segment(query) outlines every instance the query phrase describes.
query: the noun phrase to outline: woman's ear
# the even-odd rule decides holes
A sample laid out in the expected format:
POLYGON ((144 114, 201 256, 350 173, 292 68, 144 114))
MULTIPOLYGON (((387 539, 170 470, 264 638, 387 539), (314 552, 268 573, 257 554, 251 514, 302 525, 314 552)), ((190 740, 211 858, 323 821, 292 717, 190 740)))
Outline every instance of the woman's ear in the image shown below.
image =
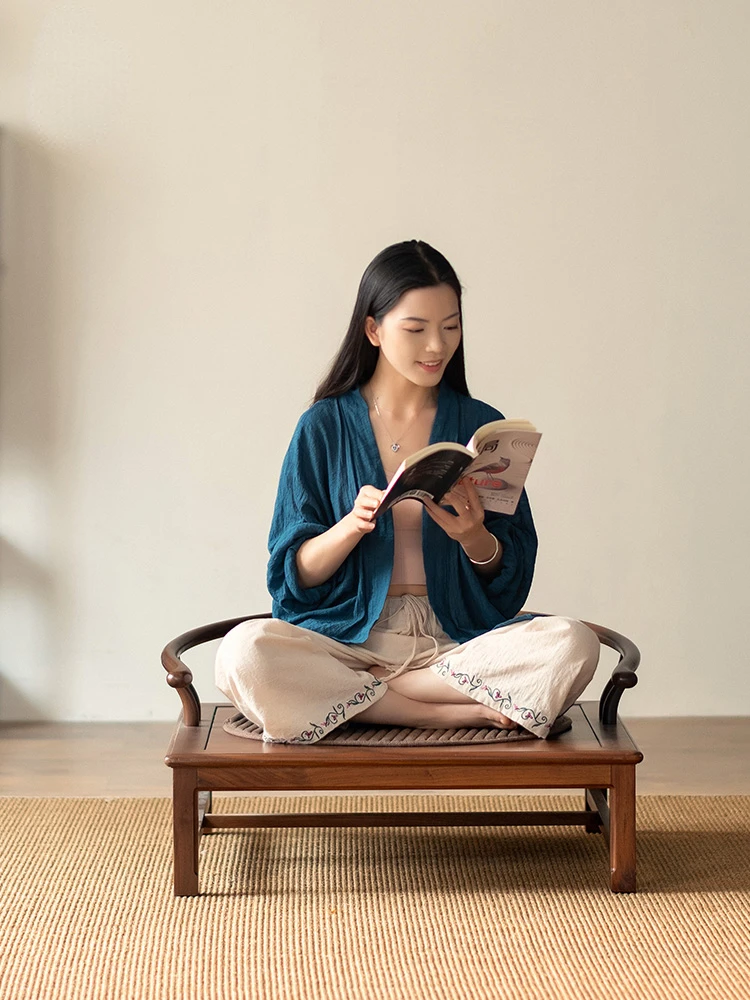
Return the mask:
POLYGON ((374 346, 379 347, 380 345, 380 341, 377 324, 372 316, 367 316, 365 322, 365 334, 370 343, 374 346))

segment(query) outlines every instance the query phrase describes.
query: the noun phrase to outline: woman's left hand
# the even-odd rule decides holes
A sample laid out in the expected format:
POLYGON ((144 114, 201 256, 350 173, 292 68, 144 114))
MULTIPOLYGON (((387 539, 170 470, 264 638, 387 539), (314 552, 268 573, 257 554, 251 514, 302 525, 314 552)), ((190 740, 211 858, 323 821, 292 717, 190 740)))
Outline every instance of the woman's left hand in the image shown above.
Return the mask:
POLYGON ((484 529, 484 510, 473 482, 467 478, 463 478, 442 498, 441 505, 449 504, 457 512, 453 515, 427 498, 423 501, 429 515, 451 538, 463 545, 468 543, 484 529))

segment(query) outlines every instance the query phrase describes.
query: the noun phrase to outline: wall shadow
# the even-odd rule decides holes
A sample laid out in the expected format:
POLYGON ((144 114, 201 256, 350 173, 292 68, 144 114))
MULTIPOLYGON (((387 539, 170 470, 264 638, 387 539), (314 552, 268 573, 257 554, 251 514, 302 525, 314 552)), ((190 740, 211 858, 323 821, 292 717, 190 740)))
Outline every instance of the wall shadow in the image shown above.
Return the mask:
POLYGON ((55 571, 54 561, 60 550, 59 465, 60 452, 60 395, 57 362, 61 345, 55 342, 55 320, 58 285, 56 274, 54 163, 51 154, 34 136, 0 128, 0 492, 2 515, 0 534, 0 592, 2 612, 2 650, 0 654, 0 718, 18 720, 52 718, 60 695, 59 649, 61 638, 59 575, 55 571))

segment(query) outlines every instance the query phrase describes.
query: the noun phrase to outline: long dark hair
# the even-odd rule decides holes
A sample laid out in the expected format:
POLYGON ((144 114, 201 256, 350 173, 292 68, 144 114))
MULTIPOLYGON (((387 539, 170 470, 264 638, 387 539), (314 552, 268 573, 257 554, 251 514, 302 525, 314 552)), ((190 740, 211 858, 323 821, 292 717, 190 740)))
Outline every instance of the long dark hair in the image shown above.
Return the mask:
MULTIPOLYGON (((441 253, 423 241, 411 240, 391 245, 381 251, 370 263, 362 276, 349 328, 328 372, 316 390, 313 402, 343 394, 368 381, 375 371, 379 348, 371 344, 365 334, 365 320, 370 315, 380 324, 384 315, 391 310, 405 293, 413 289, 448 284, 457 295, 460 323, 463 331, 461 304, 462 289, 454 269, 441 253)), ((457 349, 446 367, 443 377, 452 388, 465 395, 470 396, 466 381, 462 335, 457 349)))

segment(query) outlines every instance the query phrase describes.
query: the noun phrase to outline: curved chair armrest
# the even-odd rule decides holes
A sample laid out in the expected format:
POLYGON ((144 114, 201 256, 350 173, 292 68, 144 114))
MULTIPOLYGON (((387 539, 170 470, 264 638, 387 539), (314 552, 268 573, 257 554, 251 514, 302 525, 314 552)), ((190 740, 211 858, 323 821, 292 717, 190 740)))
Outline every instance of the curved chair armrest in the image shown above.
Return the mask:
POLYGON ((613 649, 621 655, 606 685, 599 701, 599 720, 604 725, 616 725, 619 701, 624 690, 636 686, 638 679, 636 671, 640 662, 640 650, 629 638, 608 628, 588 622, 582 622, 598 635, 600 643, 613 649))
POLYGON ((183 724, 188 727, 200 726, 200 699, 192 683, 193 679, 191 671, 181 660, 182 654, 193 647, 225 636, 231 629, 245 621, 261 618, 271 618, 271 612, 226 620, 195 628, 176 637, 167 644, 161 653, 161 661, 167 673, 167 684, 178 691, 183 705, 183 724))

